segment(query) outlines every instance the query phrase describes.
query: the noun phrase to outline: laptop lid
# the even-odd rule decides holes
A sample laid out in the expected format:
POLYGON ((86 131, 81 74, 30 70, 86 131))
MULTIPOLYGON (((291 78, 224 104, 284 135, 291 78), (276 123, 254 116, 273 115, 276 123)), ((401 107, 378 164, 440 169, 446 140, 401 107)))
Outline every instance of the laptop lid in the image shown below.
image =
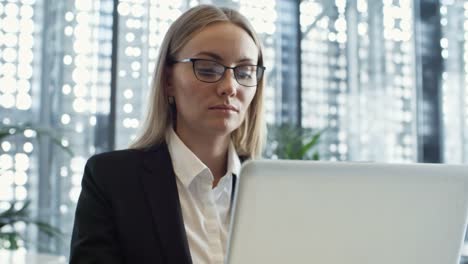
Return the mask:
POLYGON ((278 263, 361 264, 417 264, 458 264, 466 230, 468 210, 468 166, 424 164, 405 164, 341 163, 305 161, 263 160, 244 162, 236 189, 226 263, 230 264, 263 263, 273 264, 278 263))

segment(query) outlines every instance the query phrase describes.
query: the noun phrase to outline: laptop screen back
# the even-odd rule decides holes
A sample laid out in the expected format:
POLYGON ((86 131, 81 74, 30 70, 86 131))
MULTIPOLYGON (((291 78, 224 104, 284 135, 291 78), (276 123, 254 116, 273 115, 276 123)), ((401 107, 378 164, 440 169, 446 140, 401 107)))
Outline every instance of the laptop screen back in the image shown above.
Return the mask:
POLYGON ((368 264, 413 264, 417 263, 432 264, 458 264, 467 223, 468 207, 468 166, 459 166, 418 164, 402 165, 356 163, 335 163, 304 161, 250 161, 243 165, 237 187, 237 193, 231 223, 231 232, 227 260, 229 264, 246 263, 273 263, 368 264))

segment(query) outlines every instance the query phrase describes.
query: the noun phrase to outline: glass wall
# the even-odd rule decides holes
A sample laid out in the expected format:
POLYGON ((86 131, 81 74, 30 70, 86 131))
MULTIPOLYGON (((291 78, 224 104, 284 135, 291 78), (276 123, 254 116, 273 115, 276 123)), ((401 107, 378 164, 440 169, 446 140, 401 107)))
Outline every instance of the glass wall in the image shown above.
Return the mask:
POLYGON ((303 37, 302 44, 302 56, 303 80, 302 85, 303 125, 315 128, 329 128, 325 131, 322 152, 328 152, 331 160, 353 160, 399 162, 413 162, 417 160, 416 141, 417 129, 415 125, 416 108, 415 81, 414 41, 412 23, 413 19, 412 4, 408 1, 400 1, 394 4, 389 1, 335 1, 301 1, 301 16, 303 37))
MULTIPOLYGON (((38 95, 41 79, 37 65, 41 63, 41 44, 34 40, 40 39, 41 33, 35 26, 35 21, 42 16, 36 12, 38 4, 33 1, 24 1, 20 3, 12 3, 1 0, 0 6, 0 119, 2 124, 11 125, 17 122, 29 122, 32 116, 38 117, 38 103, 41 99, 38 95)), ((34 133, 30 131, 24 131, 24 137, 18 138, 14 136, 1 141, 0 158, 0 211, 9 208, 9 201, 15 200, 20 201, 37 198, 38 188, 37 178, 31 175, 38 175, 39 169, 37 163, 37 146, 33 140, 34 133)), ((25 231, 25 225, 18 225, 16 230, 25 231)))
POLYGON ((232 0, 93 0, 0 0, 0 125, 4 127, 29 123, 36 129, 48 129, 55 137, 42 136, 31 129, 2 139, 0 143, 0 211, 6 209, 12 201, 18 201, 17 207, 28 200, 32 201, 31 208, 34 216, 66 231, 66 241, 51 239, 31 227, 16 226, 32 244, 21 245, 30 249, 67 255, 69 237, 85 161, 93 154, 114 149, 126 148, 135 136, 142 121, 148 100, 149 89, 159 47, 168 27, 182 12, 195 5, 208 3, 235 8, 246 16, 260 35, 264 43, 267 87, 265 92, 266 114, 268 124, 292 124, 317 131, 325 129, 318 148, 322 159, 340 161, 423 162, 468 163, 468 36, 468 1, 404 0, 373 1, 369 0, 266 0, 260 1, 232 0), (69 147, 74 152, 70 155, 55 143, 69 147))
MULTIPOLYGON (((0 211, 9 207, 10 202, 17 201, 16 207, 20 207, 25 201, 30 200, 32 213, 35 218, 66 230, 66 241, 52 240, 43 234, 38 234, 33 228, 26 230, 25 237, 29 248, 37 248, 42 251, 66 252, 76 204, 80 191, 81 180, 85 162, 90 155, 110 149, 107 143, 108 131, 108 117, 110 109, 110 83, 112 44, 112 1, 59 1, 24 0, 20 1, 0 1, 0 120, 2 127, 28 124, 30 128, 19 134, 5 138, 1 143, 0 160, 0 211), (70 148, 74 155, 69 155, 60 145, 70 148), (48 138, 47 133, 53 134, 48 138)), ((26 229, 24 225, 14 226, 20 230, 26 229)))
POLYGON ((443 148, 443 156, 444 162, 451 163, 468 163, 468 57, 468 1, 443 1, 440 5, 440 15, 441 35, 440 42, 441 56, 443 60, 442 65, 441 90, 442 118, 443 122, 442 125, 444 133, 443 148))

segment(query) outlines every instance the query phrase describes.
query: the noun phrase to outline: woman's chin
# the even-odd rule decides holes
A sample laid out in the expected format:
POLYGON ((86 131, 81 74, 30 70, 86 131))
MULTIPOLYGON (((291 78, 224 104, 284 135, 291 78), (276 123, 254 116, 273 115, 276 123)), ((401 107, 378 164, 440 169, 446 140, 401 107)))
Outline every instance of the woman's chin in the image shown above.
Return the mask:
POLYGON ((228 120, 224 119, 226 120, 216 120, 216 122, 210 122, 209 126, 210 128, 209 130, 218 134, 229 134, 239 127, 237 124, 237 122, 235 122, 232 120, 228 120))

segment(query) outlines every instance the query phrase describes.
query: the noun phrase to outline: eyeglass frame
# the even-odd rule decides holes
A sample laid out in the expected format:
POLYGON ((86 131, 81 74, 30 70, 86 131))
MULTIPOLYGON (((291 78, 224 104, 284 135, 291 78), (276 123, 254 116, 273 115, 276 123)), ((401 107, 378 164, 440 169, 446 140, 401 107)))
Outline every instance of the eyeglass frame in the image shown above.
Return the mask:
POLYGON ((238 84, 247 87, 253 87, 257 86, 260 81, 263 77, 266 67, 258 65, 238 65, 234 67, 230 67, 226 66, 219 62, 215 60, 206 59, 198 58, 183 58, 185 59, 175 60, 171 60, 170 62, 171 64, 180 63, 192 62, 192 66, 193 72, 195 76, 199 81, 207 83, 214 83, 218 82, 223 79, 224 76, 227 69, 232 69, 234 74, 234 78, 238 84), (222 74, 218 80, 212 82, 201 80, 200 79, 197 75, 196 71, 195 70, 195 65, 196 61, 207 61, 214 62, 224 67, 224 70, 222 74), (242 67, 246 67, 244 66, 253 66, 257 67, 257 76, 258 74, 258 69, 261 69, 261 76, 257 77, 256 84, 254 85, 245 85, 240 83, 237 78, 236 72, 236 68, 242 67))

